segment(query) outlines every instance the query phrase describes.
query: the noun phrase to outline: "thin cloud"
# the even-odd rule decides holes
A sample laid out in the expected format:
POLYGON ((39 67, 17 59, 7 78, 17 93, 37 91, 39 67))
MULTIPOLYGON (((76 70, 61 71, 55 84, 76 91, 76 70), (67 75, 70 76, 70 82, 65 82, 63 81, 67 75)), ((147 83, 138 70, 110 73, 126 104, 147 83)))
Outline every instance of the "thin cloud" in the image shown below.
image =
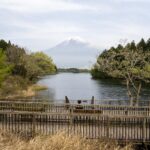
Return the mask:
POLYGON ((21 44, 24 46, 26 45, 29 49, 47 49, 68 38, 74 37, 78 37, 86 41, 90 41, 91 44, 101 48, 101 47, 106 48, 110 46, 114 45, 119 42, 120 39, 125 39, 138 41, 142 37, 147 38, 150 34, 149 28, 150 24, 150 16, 149 12, 150 2, 149 0, 0 0, 0 29, 1 37, 7 40, 11 40, 16 43, 21 44))
POLYGON ((48 12, 65 11, 96 11, 100 10, 101 11, 106 11, 104 12, 111 10, 111 8, 106 5, 102 5, 97 8, 98 7, 93 7, 87 4, 79 4, 74 2, 62 0, 41 0, 22 0, 0 0, 1 4, 0 3, 0 8, 6 9, 14 11, 22 12, 26 13, 43 12, 48 12))

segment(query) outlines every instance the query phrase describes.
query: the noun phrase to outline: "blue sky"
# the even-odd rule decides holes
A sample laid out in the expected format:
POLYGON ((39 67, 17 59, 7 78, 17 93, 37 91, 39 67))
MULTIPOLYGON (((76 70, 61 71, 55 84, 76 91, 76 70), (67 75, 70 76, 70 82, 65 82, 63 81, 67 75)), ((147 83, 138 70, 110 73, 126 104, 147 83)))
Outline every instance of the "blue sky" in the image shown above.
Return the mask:
POLYGON ((150 37, 150 14, 149 10, 150 6, 150 0, 0 0, 0 38, 11 41, 33 51, 47 49, 54 46, 60 42, 66 39, 74 37, 84 40, 88 42, 99 49, 103 49, 117 44, 121 42, 135 40, 137 43, 142 37, 146 39, 150 37))

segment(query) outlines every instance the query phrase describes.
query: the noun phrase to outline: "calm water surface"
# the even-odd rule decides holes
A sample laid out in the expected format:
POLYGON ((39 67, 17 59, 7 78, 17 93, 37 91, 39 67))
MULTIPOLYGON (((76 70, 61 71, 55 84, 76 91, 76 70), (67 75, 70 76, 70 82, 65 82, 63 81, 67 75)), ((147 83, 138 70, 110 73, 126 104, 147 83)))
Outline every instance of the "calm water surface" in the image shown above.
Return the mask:
MULTIPOLYGON (((127 94, 126 86, 121 84, 119 82, 112 80, 94 80, 89 73, 58 73, 60 74, 46 76, 39 80, 37 84, 45 85, 49 88, 48 89, 43 91, 38 92, 35 97, 42 98, 43 98, 51 100, 63 100, 67 95, 70 99, 74 100, 81 99, 89 99, 93 96, 98 100, 104 100, 117 99, 121 100, 128 99, 127 94)), ((144 87, 142 89, 142 94, 143 92, 141 99, 147 100, 150 99, 150 88, 144 87)))

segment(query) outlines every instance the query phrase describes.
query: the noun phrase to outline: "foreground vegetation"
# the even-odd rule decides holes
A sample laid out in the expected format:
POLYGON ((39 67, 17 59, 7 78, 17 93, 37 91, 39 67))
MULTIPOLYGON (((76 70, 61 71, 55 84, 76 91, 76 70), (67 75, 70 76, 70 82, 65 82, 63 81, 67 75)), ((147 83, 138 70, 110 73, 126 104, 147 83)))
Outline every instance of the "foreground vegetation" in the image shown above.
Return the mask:
POLYGON ((23 48, 22 48, 17 45, 11 44, 11 41, 7 42, 3 40, 0 40, 0 96, 3 97, 10 95, 20 95, 21 91, 27 90, 27 91, 32 89, 28 86, 32 84, 39 78, 37 77, 41 76, 51 74, 56 72, 56 67, 52 60, 52 59, 42 52, 29 53, 28 51, 23 48))
POLYGON ((114 141, 100 140, 102 141, 94 140, 87 140, 82 138, 78 136, 69 136, 63 133, 61 133, 51 136, 38 136, 28 141, 22 139, 14 135, 7 133, 0 133, 0 144, 1 150, 133 150, 132 146, 130 145, 123 147, 118 146, 114 141))

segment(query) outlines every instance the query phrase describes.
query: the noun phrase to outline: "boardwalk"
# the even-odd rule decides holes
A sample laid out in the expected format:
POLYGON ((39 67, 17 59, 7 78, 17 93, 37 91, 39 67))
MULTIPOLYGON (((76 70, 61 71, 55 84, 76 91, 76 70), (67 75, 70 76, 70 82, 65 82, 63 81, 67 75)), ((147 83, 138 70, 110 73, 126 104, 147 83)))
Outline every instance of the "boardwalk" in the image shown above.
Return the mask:
POLYGON ((64 104, 37 103, 32 102, 28 103, 14 102, 0 102, 0 129, 3 130, 21 134, 27 136, 33 136, 36 134, 40 134, 51 135, 56 133, 60 131, 66 131, 67 134, 78 134, 84 137, 92 139, 103 138, 111 139, 126 142, 133 142, 137 143, 146 142, 146 143, 150 142, 150 108, 145 106, 141 107, 118 106, 102 105, 79 105, 83 108, 79 109, 78 105, 64 104))

